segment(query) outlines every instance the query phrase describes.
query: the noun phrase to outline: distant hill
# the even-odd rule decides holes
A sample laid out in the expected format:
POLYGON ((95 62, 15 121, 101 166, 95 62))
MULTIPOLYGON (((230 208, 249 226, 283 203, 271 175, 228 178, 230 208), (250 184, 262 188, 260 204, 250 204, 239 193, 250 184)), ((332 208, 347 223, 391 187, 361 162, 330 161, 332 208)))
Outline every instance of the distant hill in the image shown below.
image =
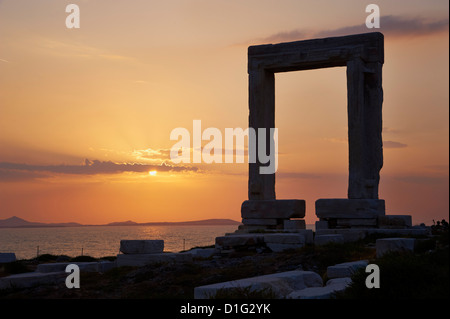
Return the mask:
POLYGON ((238 225, 242 223, 229 219, 207 219, 205 220, 188 221, 176 222, 155 222, 137 223, 132 221, 118 222, 109 223, 104 226, 153 226, 176 225, 186 225, 190 226, 197 225, 238 225))
POLYGON ((138 223, 128 220, 130 221, 120 222, 112 222, 105 225, 106 226, 133 226, 138 225, 138 223))
POLYGON ((137 225, 149 225, 147 226, 154 225, 237 225, 241 224, 240 222, 229 219, 208 219, 204 220, 191 221, 177 222, 160 222, 142 223, 137 225))
POLYGON ((38 227, 71 227, 84 226, 81 224, 72 222, 66 223, 46 223, 34 222, 30 222, 18 217, 14 216, 13 217, 6 219, 0 220, 0 228, 17 228, 38 227))
POLYGON ((116 222, 112 222, 107 224, 101 225, 85 225, 73 222, 65 223, 49 223, 31 222, 15 216, 6 219, 0 220, 0 228, 20 228, 43 227, 69 227, 92 226, 153 226, 176 225, 185 225, 189 226, 200 225, 239 225, 240 222, 229 219, 210 219, 193 221, 175 222, 159 222, 137 223, 133 221, 116 222))

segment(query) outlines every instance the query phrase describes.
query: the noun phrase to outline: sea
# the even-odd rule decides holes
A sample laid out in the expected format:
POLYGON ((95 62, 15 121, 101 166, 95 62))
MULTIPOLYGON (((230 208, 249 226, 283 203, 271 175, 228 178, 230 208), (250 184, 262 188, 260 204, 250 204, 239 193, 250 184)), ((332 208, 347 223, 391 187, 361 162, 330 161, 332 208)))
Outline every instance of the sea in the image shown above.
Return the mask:
MULTIPOLYGON (((164 239, 164 252, 178 252, 196 247, 215 245, 215 238, 237 230, 238 225, 158 225, 156 226, 90 226, 68 227, 44 227, 22 228, 0 228, 0 253, 15 253, 17 259, 31 259, 43 254, 64 255, 71 257, 84 256, 89 256, 97 258, 115 256, 119 253, 120 240, 127 239, 164 239)), ((305 228, 314 230, 314 225, 307 224, 305 228)))
POLYGON ((0 253, 15 253, 17 259, 30 259, 42 254, 65 255, 70 257, 87 256, 98 258, 109 256, 116 256, 119 252, 120 240, 127 239, 164 239, 164 252, 177 252, 190 249, 194 247, 214 245, 216 237, 225 235, 227 233, 233 232, 237 229, 238 225, 202 225, 198 226, 188 225, 161 225, 157 226, 92 226, 70 227, 44 227, 22 228, 0 228, 0 253))

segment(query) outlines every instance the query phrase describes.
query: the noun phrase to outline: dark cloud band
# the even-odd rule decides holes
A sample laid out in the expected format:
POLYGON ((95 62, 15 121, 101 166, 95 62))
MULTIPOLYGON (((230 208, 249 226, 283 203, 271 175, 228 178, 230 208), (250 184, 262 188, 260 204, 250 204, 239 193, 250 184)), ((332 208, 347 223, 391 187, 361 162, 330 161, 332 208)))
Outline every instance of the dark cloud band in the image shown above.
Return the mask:
POLYGON ((110 161, 88 160, 87 158, 82 165, 35 165, 16 163, 4 162, 0 162, 0 181, 6 181, 23 180, 28 178, 31 179, 38 177, 46 177, 45 173, 56 174, 92 175, 101 174, 117 174, 125 172, 129 172, 142 173, 154 170, 162 172, 169 171, 177 172, 188 171, 197 171, 198 167, 179 166, 175 166, 164 163, 159 165, 135 163, 117 163, 110 161))

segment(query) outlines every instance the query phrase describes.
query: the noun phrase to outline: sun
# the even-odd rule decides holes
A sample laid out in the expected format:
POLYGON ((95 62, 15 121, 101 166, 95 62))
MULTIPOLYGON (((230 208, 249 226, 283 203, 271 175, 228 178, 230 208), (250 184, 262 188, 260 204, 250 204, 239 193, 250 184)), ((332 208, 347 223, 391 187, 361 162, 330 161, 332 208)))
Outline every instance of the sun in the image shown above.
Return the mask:
POLYGON ((149 171, 149 175, 154 176, 157 174, 157 171, 155 170, 151 171, 149 171))

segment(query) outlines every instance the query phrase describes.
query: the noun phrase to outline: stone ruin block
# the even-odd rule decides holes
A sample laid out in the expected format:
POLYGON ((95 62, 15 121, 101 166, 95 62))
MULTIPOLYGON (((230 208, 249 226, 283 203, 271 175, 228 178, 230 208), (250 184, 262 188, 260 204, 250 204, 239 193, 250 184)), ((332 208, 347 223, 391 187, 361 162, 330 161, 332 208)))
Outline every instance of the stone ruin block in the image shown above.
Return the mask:
POLYGON ((283 223, 283 229, 287 231, 293 231, 302 230, 306 229, 306 223, 304 219, 292 219, 288 220, 284 220, 283 223))
POLYGON ((362 268, 364 268, 368 265, 368 261, 366 260, 358 260, 360 261, 355 261, 342 263, 327 267, 327 277, 330 279, 339 278, 350 277, 358 270, 362 268))
POLYGON ((172 253, 169 252, 165 253, 160 253, 138 254, 118 254, 116 261, 118 267, 126 266, 139 267, 154 263, 175 263, 192 262, 192 254, 188 253, 172 253))
POLYGON ((385 215, 385 204, 384 200, 376 199, 320 199, 316 201, 316 214, 320 219, 321 224, 319 225, 319 229, 324 229, 328 228, 332 229, 347 228, 376 228, 378 225, 378 218, 385 215))
POLYGON ((348 218, 353 219, 376 218, 380 215, 385 215, 385 201, 378 199, 318 199, 315 204, 317 218, 318 217, 322 219, 329 218, 336 218, 343 219, 348 218))
POLYGON ((377 218, 347 218, 343 219, 336 219, 334 220, 335 224, 334 223, 335 228, 360 228, 358 227, 367 228, 372 228, 377 227, 377 218))
POLYGON ((215 244, 217 248, 223 248, 227 249, 242 246, 249 246, 264 245, 264 236, 261 234, 240 234, 238 235, 220 236, 215 238, 215 244))
POLYGON ((247 249, 250 247, 263 249, 268 248, 275 252, 279 252, 288 249, 297 249, 303 247, 304 245, 313 243, 313 230, 302 229, 295 232, 287 233, 247 233, 239 234, 237 233, 224 236, 216 237, 215 248, 220 250, 247 249))
POLYGON ((210 285, 195 287, 194 292, 194 299, 207 299, 214 298, 218 292, 224 292, 230 294, 244 290, 249 290, 250 292, 259 291, 263 291, 268 289, 274 294, 277 299, 285 298, 292 292, 310 287, 322 287, 323 283, 322 279, 317 273, 310 271, 303 271, 297 270, 293 271, 283 272, 260 276, 212 284, 210 285))
POLYGON ((314 244, 317 245, 325 245, 331 243, 335 243, 339 244, 344 243, 344 236, 341 234, 331 234, 317 235, 317 233, 314 239, 314 244))
POLYGON ((16 258, 15 253, 0 253, 0 264, 3 263, 8 263, 16 261, 16 258))
POLYGON ((241 208, 241 214, 242 218, 247 219, 280 219, 301 218, 305 217, 305 200, 247 200, 242 203, 241 208))
POLYGON ((315 227, 316 231, 319 230, 325 229, 329 229, 328 221, 326 220, 320 220, 315 222, 315 227))
POLYGON ((264 218, 254 219, 249 219, 245 218, 241 220, 244 225, 255 226, 275 226, 279 224, 279 223, 278 219, 269 218, 263 219, 264 218))
POLYGON ((411 215, 386 215, 384 216, 378 216, 378 226, 379 228, 392 229, 402 229, 412 227, 412 219, 411 215))
POLYGON ((125 254, 145 254, 162 253, 164 249, 164 240, 120 240, 120 251, 125 254))
POLYGON ((283 230, 287 227, 292 231, 305 228, 302 223, 302 220, 294 220, 290 223, 288 221, 292 218, 303 218, 305 215, 305 200, 247 200, 242 203, 241 208, 241 213, 243 226, 239 228, 242 231, 267 230, 283 230))

